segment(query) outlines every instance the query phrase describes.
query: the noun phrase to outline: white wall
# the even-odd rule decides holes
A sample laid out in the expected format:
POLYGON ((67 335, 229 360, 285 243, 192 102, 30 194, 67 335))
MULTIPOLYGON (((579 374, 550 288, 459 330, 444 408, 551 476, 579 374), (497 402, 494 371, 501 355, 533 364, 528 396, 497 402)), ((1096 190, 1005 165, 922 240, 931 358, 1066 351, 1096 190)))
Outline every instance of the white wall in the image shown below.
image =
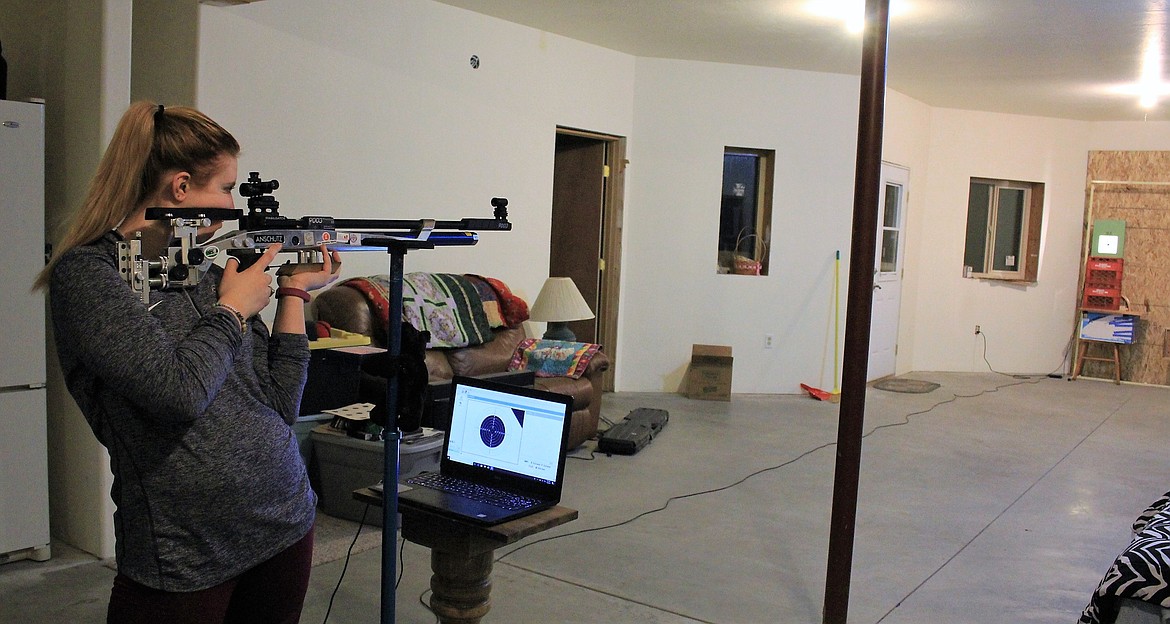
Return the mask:
POLYGON ((883 160, 907 168, 910 176, 905 208, 905 230, 907 241, 903 263, 902 303, 899 316, 898 345, 895 373, 902 374, 912 370, 915 353, 913 335, 917 326, 918 302, 922 288, 921 254, 925 242, 921 236, 911 237, 912 233, 921 232, 926 215, 925 193, 919 189, 926 189, 929 156, 931 117, 932 109, 923 103, 893 91, 887 91, 883 133, 883 160))
POLYGON ((801 382, 816 382, 823 362, 828 360, 831 384, 832 298, 834 256, 838 248, 848 262, 856 135, 859 79, 851 76, 707 63, 639 58, 635 94, 635 133, 630 143, 619 353, 618 388, 670 392, 679 389, 693 343, 731 345, 734 353, 733 391, 738 392, 794 392, 801 382), (723 157, 725 145, 776 150, 776 168, 770 274, 763 277, 716 274, 716 260, 723 157), (774 348, 764 349, 764 334, 775 335, 774 348))
POLYGON ((992 369, 1009 373, 1043 373, 1060 371, 1072 333, 1076 306, 1086 157, 1085 124, 1081 122, 977 112, 937 109, 932 112, 927 180, 918 217, 908 235, 914 250, 917 294, 911 340, 913 357, 909 365, 915 370, 987 371, 983 348, 992 369), (986 177, 1045 183, 1044 216, 1038 282, 1028 286, 962 277, 967 197, 970 177, 986 177), (985 335, 975 336, 974 325, 979 324, 985 335))
MULTIPOLYGON (((322 2, 310 0, 284 0, 231 8, 202 7, 199 106, 231 130, 242 143, 241 176, 251 169, 280 180, 281 213, 293 217, 313 214, 397 219, 491 217, 491 197, 508 197, 511 233, 484 233, 477 247, 411 252, 406 258, 406 271, 476 272, 500 278, 531 303, 547 275, 553 160, 557 124, 621 135, 632 134, 633 57, 425 0, 322 2), (469 58, 477 54, 481 67, 472 69, 469 58)), ((370 253, 346 256, 344 276, 386 272, 386 255, 370 253)))
POLYGON ((1012 373, 1066 372, 1068 349, 1075 328, 1084 212, 1087 156, 1089 150, 1170 150, 1170 122, 1084 122, 935 108, 930 112, 927 178, 925 187, 918 185, 920 202, 912 201, 907 272, 914 300, 904 300, 903 319, 914 318, 900 329, 910 350, 899 352, 899 370, 982 371, 993 370, 1012 373), (1038 283, 1025 286, 961 278, 968 181, 971 177, 992 177, 1045 183, 1045 212, 1038 283), (985 335, 977 337, 972 330, 978 323, 985 335))
MULTIPOLYGON (((60 0, 44 28, 56 34, 51 45, 46 45, 42 63, 45 68, 46 130, 46 212, 50 240, 55 240, 67 218, 79 205, 102 152, 129 101, 132 0, 60 0)), ((79 409, 66 389, 50 333, 48 379, 48 416, 51 526, 53 537, 101 557, 114 556, 113 502, 109 495, 113 481, 107 452, 93 436, 79 409)))

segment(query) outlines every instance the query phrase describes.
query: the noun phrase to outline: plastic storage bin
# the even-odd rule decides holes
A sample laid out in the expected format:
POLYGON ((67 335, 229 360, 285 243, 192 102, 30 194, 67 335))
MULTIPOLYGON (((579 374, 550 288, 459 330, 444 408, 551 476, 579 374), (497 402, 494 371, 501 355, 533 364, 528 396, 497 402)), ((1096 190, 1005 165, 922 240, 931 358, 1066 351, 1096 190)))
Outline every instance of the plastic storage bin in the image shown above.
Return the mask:
MULTIPOLYGON (((311 433, 313 460, 310 476, 315 478, 314 486, 318 495, 319 509, 332 516, 361 522, 366 505, 354 499, 352 494, 354 490, 376 484, 382 480, 383 472, 384 442, 378 441, 365 441, 349 437, 326 425, 315 427, 311 433)), ((402 439, 399 452, 399 479, 405 479, 427 470, 438 471, 444 436, 443 431, 425 428, 421 435, 402 439)), ((365 523, 380 526, 382 522, 381 507, 371 506, 366 515, 365 523)))
POLYGON ((301 454, 306 466, 310 466, 311 456, 311 446, 312 442, 310 436, 311 431, 318 426, 327 424, 332 421, 333 416, 328 414, 312 414, 314 415, 299 416, 296 420, 292 428, 297 439, 301 454))

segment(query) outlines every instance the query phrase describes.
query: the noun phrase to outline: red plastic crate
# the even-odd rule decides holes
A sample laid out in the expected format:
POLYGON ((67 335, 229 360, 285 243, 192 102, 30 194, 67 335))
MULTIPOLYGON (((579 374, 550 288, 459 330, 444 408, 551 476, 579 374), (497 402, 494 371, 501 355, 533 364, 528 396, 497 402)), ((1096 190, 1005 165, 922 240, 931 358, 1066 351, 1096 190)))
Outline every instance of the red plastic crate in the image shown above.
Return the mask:
POLYGON ((1082 307, 1086 308, 1104 310, 1119 310, 1121 301, 1120 289, 1114 287, 1086 284, 1083 295, 1082 307))
POLYGON ((1095 268, 1100 269, 1122 271, 1124 263, 1123 258, 1101 257, 1089 257, 1087 265, 1090 268, 1095 268))
POLYGON ((1123 265, 1123 259, 1090 257, 1086 263, 1085 283, 1104 287, 1120 288, 1122 283, 1123 265))

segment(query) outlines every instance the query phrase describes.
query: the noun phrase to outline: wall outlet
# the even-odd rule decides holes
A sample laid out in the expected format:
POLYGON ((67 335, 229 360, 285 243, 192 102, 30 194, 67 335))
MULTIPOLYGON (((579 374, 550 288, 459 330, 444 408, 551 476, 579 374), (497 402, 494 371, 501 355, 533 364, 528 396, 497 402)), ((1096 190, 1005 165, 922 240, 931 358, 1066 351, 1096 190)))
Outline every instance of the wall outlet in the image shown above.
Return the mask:
POLYGON ((974 333, 977 335, 981 333, 981 326, 977 324, 976 323, 974 333))
POLYGON ((774 336, 771 334, 766 334, 764 337, 764 348, 769 349, 773 348, 774 340, 774 336))

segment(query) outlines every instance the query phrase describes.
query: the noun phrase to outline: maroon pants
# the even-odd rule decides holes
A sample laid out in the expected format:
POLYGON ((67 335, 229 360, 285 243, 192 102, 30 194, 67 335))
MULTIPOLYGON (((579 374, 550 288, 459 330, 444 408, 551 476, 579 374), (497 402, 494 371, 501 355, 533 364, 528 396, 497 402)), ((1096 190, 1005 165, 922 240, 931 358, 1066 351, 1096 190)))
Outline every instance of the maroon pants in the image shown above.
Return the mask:
POLYGON ((249 624, 254 623, 277 624, 298 624, 310 576, 313 545, 313 530, 304 538, 269 560, 220 585, 194 592, 167 592, 147 587, 119 574, 115 577, 107 617, 107 624, 249 624))

